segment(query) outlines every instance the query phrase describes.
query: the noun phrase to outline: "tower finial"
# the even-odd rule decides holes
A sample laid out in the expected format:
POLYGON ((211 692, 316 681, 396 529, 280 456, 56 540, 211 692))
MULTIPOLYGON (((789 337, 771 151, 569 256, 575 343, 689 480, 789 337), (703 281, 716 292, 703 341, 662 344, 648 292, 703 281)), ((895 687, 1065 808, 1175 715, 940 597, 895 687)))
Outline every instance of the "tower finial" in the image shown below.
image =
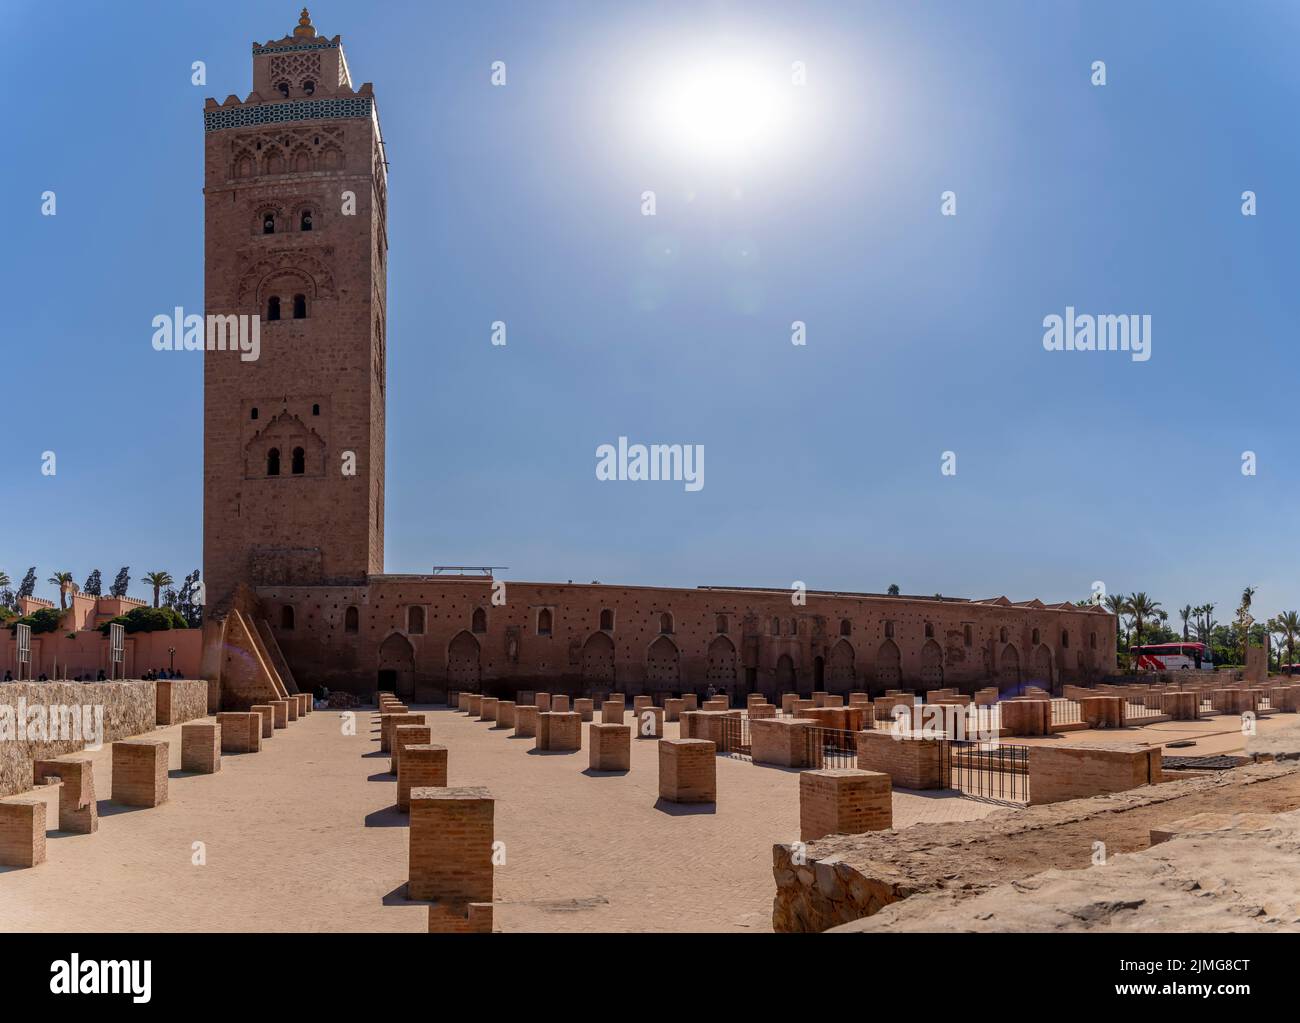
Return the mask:
POLYGON ((295 37, 316 37, 316 30, 312 24, 308 9, 304 7, 301 12, 298 25, 294 30, 295 37))

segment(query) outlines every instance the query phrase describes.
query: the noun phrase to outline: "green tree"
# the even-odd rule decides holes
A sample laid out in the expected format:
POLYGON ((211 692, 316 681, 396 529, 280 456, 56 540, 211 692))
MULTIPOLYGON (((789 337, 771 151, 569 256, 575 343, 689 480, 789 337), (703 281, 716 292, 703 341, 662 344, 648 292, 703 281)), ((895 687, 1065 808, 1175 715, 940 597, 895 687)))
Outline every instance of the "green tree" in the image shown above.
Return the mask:
POLYGON ((1247 664, 1247 649, 1249 644, 1251 629, 1255 621, 1250 612, 1255 588, 1249 586, 1244 589, 1239 607, 1236 613, 1241 657, 1239 663, 1247 664))
POLYGON ((1143 645, 1143 634, 1145 624, 1150 621, 1159 621, 1167 617, 1164 612, 1160 603, 1151 599, 1143 590, 1131 594, 1125 602, 1126 610, 1133 619, 1135 634, 1135 645, 1139 646, 1143 645))
POLYGON ((89 596, 99 597, 102 596, 102 581, 100 569, 94 569, 88 577, 82 588, 82 592, 89 596))
POLYGON ((1295 641, 1300 632, 1300 615, 1295 611, 1289 611, 1278 614, 1277 621, 1279 631, 1285 635, 1285 644, 1287 652, 1287 664, 1295 664, 1294 651, 1295 641))
POLYGON ((125 597, 128 592, 130 580, 129 570, 129 566, 124 566, 118 573, 110 589, 110 596, 116 598, 125 597))
POLYGON ((899 585, 895 583, 891 583, 887 590, 887 594, 891 596, 898 596, 900 593, 900 589, 899 585))
POLYGON ((146 585, 152 586, 154 594, 153 606, 156 608, 160 607, 160 593, 163 588, 170 586, 174 583, 174 579, 165 571, 154 571, 146 574, 143 579, 146 585))
POLYGON ((1189 626, 1189 621, 1195 610, 1189 605, 1185 605, 1178 612, 1183 624, 1182 637, 1185 642, 1190 641, 1189 626))
POLYGON ((1127 600, 1121 595, 1109 594, 1103 599, 1104 606, 1117 618, 1117 630, 1116 639, 1117 649, 1122 652, 1127 646, 1126 627, 1123 620, 1128 613, 1127 600))

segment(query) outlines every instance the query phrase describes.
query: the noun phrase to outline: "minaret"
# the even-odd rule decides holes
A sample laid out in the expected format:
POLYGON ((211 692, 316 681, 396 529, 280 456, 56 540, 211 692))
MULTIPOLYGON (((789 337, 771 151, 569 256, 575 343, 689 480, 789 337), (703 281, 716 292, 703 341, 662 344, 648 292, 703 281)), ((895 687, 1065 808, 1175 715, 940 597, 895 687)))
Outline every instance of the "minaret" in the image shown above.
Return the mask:
POLYGON ((254 362, 234 352, 208 350, 204 356, 204 572, 210 604, 222 602, 237 584, 358 584, 383 569, 386 330, 386 168, 372 84, 354 88, 339 36, 319 36, 305 8, 291 36, 252 46, 253 90, 242 102, 233 94, 222 104, 208 98, 205 109, 205 313, 260 316, 260 355, 254 362))

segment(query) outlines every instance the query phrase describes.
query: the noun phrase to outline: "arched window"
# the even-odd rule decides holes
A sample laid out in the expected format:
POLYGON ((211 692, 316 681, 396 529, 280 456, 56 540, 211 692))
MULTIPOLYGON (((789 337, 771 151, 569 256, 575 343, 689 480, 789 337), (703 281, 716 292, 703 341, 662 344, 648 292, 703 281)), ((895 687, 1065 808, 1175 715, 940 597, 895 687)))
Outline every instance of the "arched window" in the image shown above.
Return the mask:
POLYGON ((1039 644, 1040 640, 1040 630, 1036 628, 1032 630, 1032 643, 1035 645, 1039 644))
POLYGON ((425 631, 425 612, 423 607, 417 606, 409 606, 407 616, 407 632, 412 635, 422 635, 425 631))
POLYGON ((287 631, 292 631, 295 627, 295 612, 293 606, 284 604, 281 608, 281 629, 287 631))
POLYGON ((789 621, 789 635, 794 636, 798 636, 798 620, 792 617, 789 621))
POLYGON ((250 419, 256 421, 259 417, 259 409, 256 407, 252 407, 250 415, 250 419))
POLYGON ((268 451, 267 460, 267 476, 279 476, 281 471, 280 464, 280 452, 278 448, 273 448, 268 451))
POLYGON ((1097 645, 1097 635, 1095 631, 1090 633, 1090 649, 1096 649, 1097 645))
POLYGON ((673 618, 671 613, 665 612, 660 615, 660 632, 663 634, 669 634, 673 633, 673 618))
POLYGON ((314 94, 316 86, 313 80, 308 79, 304 81, 302 86, 305 95, 310 96, 314 94))
POLYGON ((311 210, 302 210, 300 217, 300 230, 305 231, 309 231, 313 230, 313 215, 311 210))
POLYGON ((614 612, 610 609, 603 609, 600 614, 599 627, 602 630, 612 631, 614 627, 614 612))
POLYGON ((1069 647, 1069 637, 1068 630, 1062 630, 1061 637, 1061 645, 1064 649, 1069 647))
POLYGON ((964 626, 964 643, 966 647, 971 647, 973 644, 973 629, 971 625, 968 624, 964 626))
POLYGON ((320 416, 320 404, 313 404, 312 409, 312 416, 320 416))
POLYGON ((300 319, 306 318, 307 314, 307 306, 305 294, 296 294, 293 298, 293 319, 300 319))
POLYGON ((552 632, 553 615, 550 609, 544 608, 539 611, 537 619, 537 634, 543 636, 550 636, 552 632))
POLYGON ((292 453, 292 475, 303 475, 305 472, 305 450, 300 447, 295 447, 292 453))
POLYGON ((274 213, 267 212, 263 218, 263 231, 264 235, 269 235, 274 234, 276 229, 274 213))
POLYGON ((1008 639, 1008 631, 1005 627, 1001 627, 999 631, 999 641, 1002 643, 1006 643, 1008 639))
POLYGON ((726 634, 728 631, 728 620, 726 615, 721 614, 716 617, 715 630, 719 634, 726 634))
POLYGON ((359 610, 355 607, 348 607, 345 613, 345 632, 352 633, 357 633, 359 630, 359 610))
POLYGON ((276 321, 280 320, 280 300, 278 296, 272 296, 268 299, 267 316, 268 321, 276 321))
POLYGON ((891 621, 885 621, 885 638, 893 638, 894 634, 894 623, 891 621))
POLYGON ((780 622, 779 618, 773 618, 771 622, 771 635, 776 636, 780 636, 780 622))
POLYGON ((925 638, 934 638, 934 627, 932 623, 925 623, 924 632, 925 638))
POLYGON ((478 634, 486 633, 486 613, 481 607, 474 610, 472 617, 471 632, 478 634))
POLYGON ((288 81, 281 81, 276 84, 276 88, 282 96, 288 98, 290 91, 290 87, 288 81))
POLYGON ((841 636, 847 636, 851 635, 851 623, 849 619, 841 619, 839 632, 841 636))

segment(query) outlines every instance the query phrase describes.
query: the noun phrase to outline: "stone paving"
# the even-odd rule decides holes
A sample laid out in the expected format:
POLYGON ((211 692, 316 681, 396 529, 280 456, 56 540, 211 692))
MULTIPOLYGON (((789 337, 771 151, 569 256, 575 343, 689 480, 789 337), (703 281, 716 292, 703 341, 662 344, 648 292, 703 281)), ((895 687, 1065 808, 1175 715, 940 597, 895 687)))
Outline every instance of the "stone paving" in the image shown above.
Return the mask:
MULTIPOLYGON (((94 755, 101 820, 98 835, 51 834, 47 862, 32 870, 0 870, 0 931, 91 931, 423 931, 427 911, 401 899, 406 863, 406 818, 393 809, 396 787, 369 711, 360 711, 355 736, 342 735, 338 712, 318 712, 275 732, 258 754, 226 755, 216 775, 180 775, 179 726, 149 733, 172 742, 170 802, 152 810, 125 809, 109 803, 111 757, 106 749, 94 755), (206 864, 195 865, 195 842, 201 842, 206 864)), ((717 761, 719 802, 715 808, 657 806, 657 749, 654 740, 634 740, 629 774, 597 776, 587 773, 587 751, 538 755, 529 741, 447 709, 429 710, 433 742, 449 746, 449 785, 485 785, 496 798, 496 838, 506 843, 507 862, 496 871, 496 929, 503 931, 769 931, 772 899, 771 846, 798 839, 798 772, 723 757, 717 761)), ((895 793, 895 826, 921 821, 977 819, 1000 808, 947 794, 895 793)), ((51 791, 51 828, 57 820, 56 797, 51 791)))

